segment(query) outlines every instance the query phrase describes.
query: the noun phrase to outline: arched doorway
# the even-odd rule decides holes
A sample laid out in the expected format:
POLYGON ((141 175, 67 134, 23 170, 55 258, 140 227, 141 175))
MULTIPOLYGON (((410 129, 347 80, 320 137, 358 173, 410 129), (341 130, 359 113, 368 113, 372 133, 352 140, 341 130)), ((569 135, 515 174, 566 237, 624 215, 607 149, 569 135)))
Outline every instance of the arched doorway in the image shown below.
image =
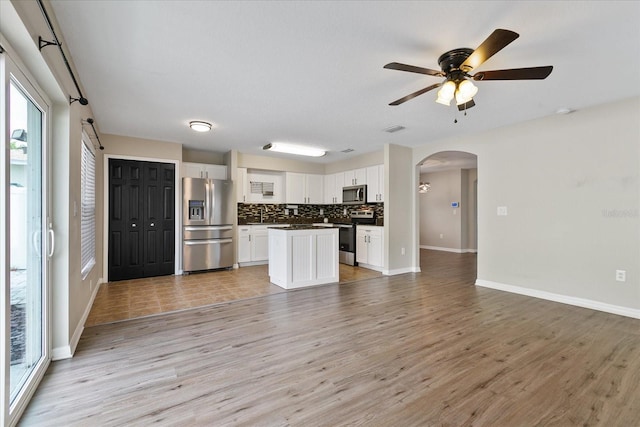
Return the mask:
POLYGON ((418 215, 417 228, 418 237, 419 263, 423 271, 426 266, 425 261, 428 255, 431 259, 456 259, 444 254, 471 254, 457 258, 472 263, 475 275, 475 255, 478 249, 477 242, 477 183, 478 179, 477 156, 472 153, 461 151, 441 151, 430 155, 419 163, 419 185, 416 191, 418 215))

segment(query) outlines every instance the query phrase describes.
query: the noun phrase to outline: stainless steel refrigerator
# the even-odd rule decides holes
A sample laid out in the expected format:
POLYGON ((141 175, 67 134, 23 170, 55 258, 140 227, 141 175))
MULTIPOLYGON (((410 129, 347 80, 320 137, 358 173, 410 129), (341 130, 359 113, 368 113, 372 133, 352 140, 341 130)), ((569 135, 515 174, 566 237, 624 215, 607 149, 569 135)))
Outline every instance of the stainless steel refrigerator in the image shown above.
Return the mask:
POLYGON ((232 267, 234 262, 233 235, 233 210, 235 206, 232 200, 232 181, 195 178, 183 178, 183 271, 188 272, 232 267))

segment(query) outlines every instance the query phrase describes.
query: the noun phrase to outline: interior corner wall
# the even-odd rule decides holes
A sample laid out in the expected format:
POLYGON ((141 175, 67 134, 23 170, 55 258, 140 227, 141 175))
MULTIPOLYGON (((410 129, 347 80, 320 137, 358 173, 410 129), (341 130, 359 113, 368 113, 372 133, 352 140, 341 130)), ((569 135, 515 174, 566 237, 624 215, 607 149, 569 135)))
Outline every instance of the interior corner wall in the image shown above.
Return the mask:
POLYGON ((241 167, 250 169, 267 170, 275 171, 279 172, 284 171, 291 172, 315 174, 324 174, 324 164, 309 162, 298 160, 279 157, 262 156, 243 153, 238 153, 238 163, 237 167, 241 167))
POLYGON ((182 161, 187 162, 200 163, 218 165, 225 165, 225 154, 223 153, 209 151, 188 149, 182 147, 182 161))
POLYGON ((464 217, 466 221, 466 226, 463 232, 463 251, 468 252, 475 252, 477 249, 477 168, 466 169, 466 181, 462 181, 466 188, 466 195, 460 203, 465 203, 461 206, 461 210, 464 214, 464 217))
POLYGON ((358 169, 377 165, 384 164, 385 158, 385 154, 384 150, 380 150, 351 157, 345 160, 334 161, 325 165, 324 174, 331 174, 351 170, 358 169))
POLYGON ((413 194, 417 193, 413 180, 413 169, 407 166, 412 162, 412 149, 392 144, 386 144, 384 151, 385 176, 384 230, 384 256, 385 264, 383 272, 390 275, 416 271, 412 261, 414 248, 415 235, 410 226, 412 218, 413 194))
POLYGON ((433 153, 448 150, 468 151, 478 155, 478 283, 495 287, 632 316, 640 317, 640 186, 640 177, 640 96, 629 99, 584 109, 567 115, 554 115, 511 126, 433 142, 414 149, 412 165, 416 165, 433 153), (626 282, 615 281, 616 270, 626 270, 626 282), (497 216, 497 207, 507 207, 507 216, 497 216))
POLYGON ((142 159, 147 158, 172 160, 173 161, 182 161, 182 145, 177 143, 168 142, 131 137, 118 135, 102 134, 101 139, 103 146, 105 147, 104 152, 105 155, 140 158, 142 159))

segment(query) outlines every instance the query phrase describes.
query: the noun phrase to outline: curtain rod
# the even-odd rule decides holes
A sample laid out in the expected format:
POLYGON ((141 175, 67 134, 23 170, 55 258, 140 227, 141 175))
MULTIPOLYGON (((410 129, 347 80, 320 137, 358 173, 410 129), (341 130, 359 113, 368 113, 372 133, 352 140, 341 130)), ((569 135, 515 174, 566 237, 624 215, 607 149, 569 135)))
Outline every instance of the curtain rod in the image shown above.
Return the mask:
POLYGON ((104 146, 102 146, 97 132, 94 125, 94 119, 92 118, 87 118, 86 121, 92 128, 97 141, 99 145, 99 149, 102 150, 104 150, 104 146))
POLYGON ((39 50, 41 51, 43 47, 54 45, 57 45, 69 73, 80 97, 76 98, 69 97, 70 104, 78 100, 81 105, 87 105, 88 101, 82 94, 81 90, 73 72, 65 54, 61 44, 58 39, 48 14, 45 8, 42 0, 38 0, 38 4, 48 26, 54 39, 53 42, 48 41, 39 36, 39 50))

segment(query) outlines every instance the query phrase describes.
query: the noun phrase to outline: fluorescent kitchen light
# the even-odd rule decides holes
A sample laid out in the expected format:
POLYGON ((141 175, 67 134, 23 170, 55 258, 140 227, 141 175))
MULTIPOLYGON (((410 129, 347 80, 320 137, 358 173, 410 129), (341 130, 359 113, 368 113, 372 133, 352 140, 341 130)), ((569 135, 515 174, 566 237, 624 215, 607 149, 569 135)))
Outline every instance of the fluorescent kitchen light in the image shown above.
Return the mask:
POLYGON ((286 143, 277 142, 273 142, 263 146, 263 150, 267 150, 277 152, 315 157, 320 157, 325 155, 327 152, 321 149, 298 145, 286 143))

